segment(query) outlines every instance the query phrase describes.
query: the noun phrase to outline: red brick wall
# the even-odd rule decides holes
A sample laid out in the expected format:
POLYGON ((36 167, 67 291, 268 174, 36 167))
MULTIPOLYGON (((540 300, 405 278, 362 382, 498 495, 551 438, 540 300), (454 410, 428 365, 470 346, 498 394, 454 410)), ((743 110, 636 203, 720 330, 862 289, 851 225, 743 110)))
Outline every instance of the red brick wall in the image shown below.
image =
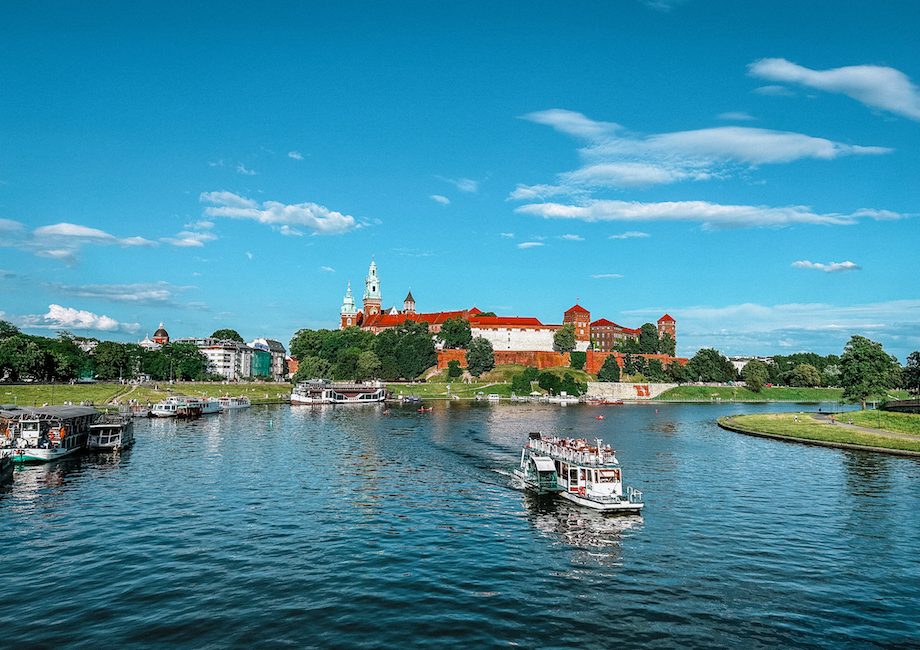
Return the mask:
MULTIPOLYGON (((494 351, 495 365, 508 365, 512 364, 535 367, 540 370, 552 367, 568 367, 570 363, 570 358, 568 353, 541 351, 494 351)), ((623 355, 615 352, 597 352, 589 350, 586 354, 587 359, 584 370, 591 374, 597 374, 608 356, 615 355, 619 366, 623 367, 623 355)), ((466 350, 438 350, 438 369, 446 369, 450 360, 456 360, 460 362, 461 367, 466 367, 466 350)), ((689 359, 656 354, 635 355, 651 359, 655 358, 659 359, 664 367, 675 361, 685 366, 689 359)))
POLYGON ((459 361, 461 366, 465 368, 467 366, 466 357, 466 351, 462 349, 444 349, 437 352, 438 357, 437 366, 440 371, 447 368, 450 361, 455 360, 459 361))
MULTIPOLYGON (((623 354, 616 352, 600 352, 588 350, 585 367, 585 371, 591 374, 597 374, 608 356, 614 355, 621 370, 624 365, 623 354)), ((688 358, 679 358, 661 354, 636 354, 635 356, 640 356, 649 359, 658 359, 666 369, 671 362, 676 362, 686 366, 688 358)))

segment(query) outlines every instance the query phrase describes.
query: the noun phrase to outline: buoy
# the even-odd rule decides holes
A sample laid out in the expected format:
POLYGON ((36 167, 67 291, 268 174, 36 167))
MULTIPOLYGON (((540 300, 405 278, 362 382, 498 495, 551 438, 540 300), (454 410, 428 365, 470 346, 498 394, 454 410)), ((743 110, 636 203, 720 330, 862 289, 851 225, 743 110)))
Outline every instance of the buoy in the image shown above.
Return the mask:
POLYGON ((269 419, 268 426, 269 430, 272 430, 273 428, 273 419, 269 419))
POLYGON ((595 417, 597 418, 595 419, 599 420, 603 420, 605 419, 603 415, 599 415, 595 417))

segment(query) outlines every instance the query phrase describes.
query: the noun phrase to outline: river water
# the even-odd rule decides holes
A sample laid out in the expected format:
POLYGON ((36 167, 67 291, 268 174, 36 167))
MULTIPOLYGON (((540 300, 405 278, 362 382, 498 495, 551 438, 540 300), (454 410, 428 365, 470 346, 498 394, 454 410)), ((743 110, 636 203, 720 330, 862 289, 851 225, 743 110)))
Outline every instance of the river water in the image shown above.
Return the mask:
POLYGON ((126 647, 287 646, 295 647, 502 646, 545 647, 670 647, 887 646, 920 643, 920 460, 812 447, 737 435, 714 426, 716 416, 804 407, 668 404, 604 407, 442 403, 424 415, 411 408, 357 407, 353 408, 263 407, 193 421, 139 420, 134 448, 119 456, 101 455, 17 471, 13 484, 0 494, 0 646, 126 647), (646 493, 643 517, 607 517, 519 491, 507 474, 531 429, 605 440, 617 449, 627 482, 646 493))

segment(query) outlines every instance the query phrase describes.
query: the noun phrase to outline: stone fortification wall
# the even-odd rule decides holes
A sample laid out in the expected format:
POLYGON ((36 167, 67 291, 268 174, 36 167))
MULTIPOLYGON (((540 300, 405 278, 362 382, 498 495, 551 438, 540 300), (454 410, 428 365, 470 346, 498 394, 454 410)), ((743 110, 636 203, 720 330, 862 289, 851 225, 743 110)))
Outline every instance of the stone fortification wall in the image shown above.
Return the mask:
POLYGON ((630 400, 645 400, 657 397, 670 388, 677 387, 677 384, 667 383, 636 383, 614 382, 588 382, 588 396, 607 399, 630 400))

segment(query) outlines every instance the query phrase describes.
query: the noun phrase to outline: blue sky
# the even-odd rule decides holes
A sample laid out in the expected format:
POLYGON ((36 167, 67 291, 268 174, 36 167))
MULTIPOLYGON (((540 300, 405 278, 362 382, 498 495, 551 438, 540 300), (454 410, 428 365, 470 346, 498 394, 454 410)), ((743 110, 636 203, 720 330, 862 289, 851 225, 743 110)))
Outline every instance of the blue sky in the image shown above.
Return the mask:
POLYGON ((837 353, 854 332, 882 341, 899 358, 920 347, 920 107, 919 6, 914 3, 644 2, 612 3, 274 3, 270 6, 192 3, 54 3, 6 8, 0 35, 0 314, 34 333, 72 332, 135 341, 164 321, 173 336, 205 335, 224 326, 286 342, 299 327, 334 327, 347 281, 360 293, 370 257, 376 256, 385 305, 399 304, 410 287, 421 311, 471 307, 555 322, 577 300, 597 316, 635 327, 668 311, 677 319, 679 353, 713 345, 728 354, 837 353))

